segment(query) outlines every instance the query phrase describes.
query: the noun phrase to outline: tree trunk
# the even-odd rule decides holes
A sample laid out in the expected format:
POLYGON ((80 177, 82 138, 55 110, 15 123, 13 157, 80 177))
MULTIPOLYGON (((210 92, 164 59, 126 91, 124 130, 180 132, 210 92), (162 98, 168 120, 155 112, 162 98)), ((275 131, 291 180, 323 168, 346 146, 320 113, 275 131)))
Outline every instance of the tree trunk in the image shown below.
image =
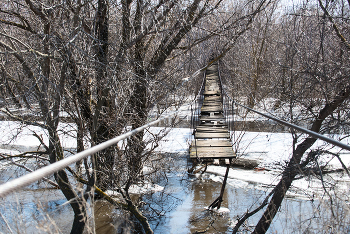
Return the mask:
MULTIPOLYGON (((95 29, 96 41, 95 45, 96 57, 96 66, 97 98, 97 105, 95 108, 95 113, 93 118, 92 131, 93 140, 95 144, 99 144, 112 138, 116 135, 113 126, 115 122, 116 113, 114 97, 110 93, 110 86, 112 85, 109 81, 107 73, 108 53, 108 3, 104 0, 99 0, 96 16, 95 29)), ((114 147, 110 147, 95 154, 96 183, 98 187, 102 189, 103 191, 107 189, 113 178, 112 170, 114 165, 115 149, 114 147)))
MULTIPOLYGON (((287 192, 296 176, 299 172, 301 159, 305 152, 315 143, 317 139, 309 137, 311 138, 306 138, 303 142, 299 144, 293 153, 293 155, 283 173, 280 181, 276 187, 273 197, 272 197, 266 210, 256 226, 253 233, 259 234, 266 233, 282 202, 287 192)), ((323 109, 321 109, 318 115, 314 121, 310 130, 315 132, 319 132, 322 126, 323 121, 337 109, 350 95, 350 86, 346 86, 342 91, 340 91, 333 101, 325 105, 323 109)))
MULTIPOLYGON (((69 201, 74 213, 74 218, 72 226, 71 233, 78 234, 83 232, 85 225, 87 216, 86 215, 86 211, 84 198, 79 198, 78 194, 74 190, 69 181, 68 176, 64 170, 62 170, 55 173, 54 174, 55 179, 59 186, 67 201, 69 201)), ((49 133, 50 141, 49 145, 50 159, 50 163, 55 163, 59 159, 63 159, 63 150, 61 146, 60 141, 55 129, 49 129, 49 133)))

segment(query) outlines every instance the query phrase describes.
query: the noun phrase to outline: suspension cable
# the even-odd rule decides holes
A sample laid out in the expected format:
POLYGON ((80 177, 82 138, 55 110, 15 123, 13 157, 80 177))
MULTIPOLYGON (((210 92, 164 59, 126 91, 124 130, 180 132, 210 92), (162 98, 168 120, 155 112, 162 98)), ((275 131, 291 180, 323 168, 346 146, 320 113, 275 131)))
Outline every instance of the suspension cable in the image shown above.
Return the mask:
MULTIPOLYGON (((119 141, 124 140, 129 137, 150 127, 153 126, 166 119, 173 118, 180 112, 187 107, 191 106, 196 101, 196 97, 191 103, 184 105, 180 107, 175 111, 165 116, 126 133, 118 136, 93 147, 61 160, 39 169, 35 171, 15 179, 9 181, 0 185, 0 199, 11 193, 18 190, 23 187, 31 184, 39 180, 56 172, 65 168, 70 165, 83 159, 100 151, 118 143, 119 141)), ((181 83, 187 82, 198 75, 208 67, 208 65, 198 70, 193 74, 185 79, 185 81, 181 83)), ((200 89, 198 93, 199 95, 204 83, 204 78, 200 89)))
POLYGON ((92 147, 84 151, 78 153, 70 157, 65 158, 61 160, 47 166, 39 169, 33 172, 12 180, 0 185, 0 198, 5 196, 12 192, 18 190, 23 187, 31 184, 41 179, 67 167, 68 166, 83 159, 100 151, 118 143, 118 142, 138 133, 149 127, 155 125, 163 120, 176 117, 176 114, 180 112, 191 104, 186 104, 181 107, 176 111, 168 115, 146 124, 140 127, 126 133, 104 142, 98 145, 92 147))

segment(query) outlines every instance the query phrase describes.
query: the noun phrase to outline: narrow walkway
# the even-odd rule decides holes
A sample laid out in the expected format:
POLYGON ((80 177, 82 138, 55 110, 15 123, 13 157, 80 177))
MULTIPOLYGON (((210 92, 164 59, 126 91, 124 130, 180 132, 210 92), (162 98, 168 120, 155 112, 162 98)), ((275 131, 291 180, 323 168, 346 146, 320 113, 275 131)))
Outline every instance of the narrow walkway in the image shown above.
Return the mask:
POLYGON ((222 100, 219 77, 218 76, 218 64, 213 64, 207 69, 204 90, 204 99, 200 116, 200 123, 194 131, 194 140, 190 148, 190 158, 194 160, 213 161, 218 164, 220 159, 224 160, 227 165, 231 158, 235 158, 235 154, 232 149, 228 128, 223 115, 223 107, 222 100))

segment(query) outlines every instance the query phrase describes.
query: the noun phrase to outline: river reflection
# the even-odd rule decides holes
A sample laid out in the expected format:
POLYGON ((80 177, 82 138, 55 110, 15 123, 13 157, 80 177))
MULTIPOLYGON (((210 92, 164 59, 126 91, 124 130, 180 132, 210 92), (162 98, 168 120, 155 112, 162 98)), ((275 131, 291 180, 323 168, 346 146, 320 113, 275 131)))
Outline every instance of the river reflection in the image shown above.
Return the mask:
POLYGON ((96 234, 102 234, 107 233, 111 234, 116 233, 114 222, 113 213, 114 215, 114 207, 107 202, 108 201, 101 200, 95 202, 94 207, 95 228, 96 234))
MULTIPOLYGON (((232 233, 232 229, 238 218, 245 214, 249 210, 251 211, 261 204, 269 191, 257 189, 254 184, 248 184, 244 187, 240 186, 235 187, 232 183, 227 185, 224 195, 223 202, 221 207, 228 208, 229 213, 218 214, 206 209, 219 195, 222 183, 213 181, 209 179, 210 174, 205 174, 200 178, 188 174, 183 170, 169 172, 166 186, 164 192, 170 194, 173 200, 179 201, 176 207, 170 210, 160 219, 154 219, 150 221, 152 227, 155 233, 161 234, 165 233, 178 234, 200 233, 206 230, 206 233, 232 233)), ((313 211, 319 204, 317 201, 313 201, 291 197, 284 200, 280 211, 267 233, 299 233, 298 230, 305 230, 315 225, 312 220, 314 216, 313 211)), ((241 233, 250 233, 262 214, 263 210, 252 217, 243 225, 244 229, 241 233)), ((185 160, 177 160, 178 163, 183 164, 179 168, 186 168, 185 160)), ((174 203, 170 199, 167 203, 169 207, 174 203)), ((167 208, 165 203, 163 210, 167 208)))
MULTIPOLYGON (((180 183, 177 182, 178 176, 169 177, 169 186, 166 187, 166 192, 172 191, 172 196, 177 199, 181 200, 177 207, 168 213, 167 213, 165 218, 160 224, 156 219, 150 223, 155 226, 154 229, 155 233, 194 233, 207 230, 207 233, 225 233, 229 228, 230 217, 226 214, 220 215, 206 209, 220 194, 221 184, 219 183, 204 179, 196 179, 189 177, 187 181, 180 183), (178 189, 178 185, 183 185, 182 189, 178 189)), ((226 192, 221 207, 228 207, 228 197, 226 192)))
MULTIPOLYGON (((211 212, 213 211, 204 210, 205 207, 207 207, 219 196, 221 188, 221 184, 217 183, 213 183, 209 181, 198 181, 200 182, 193 183, 191 187, 194 195, 191 203, 192 207, 189 221, 190 223, 189 229, 191 233, 207 230, 208 233, 215 232, 224 232, 228 230, 229 224, 229 217, 225 215, 219 215, 216 213, 211 212)), ((228 207, 228 200, 227 193, 224 193, 223 203, 222 201, 221 207, 228 207)))
MULTIPOLYGON (((231 233, 237 216, 242 216, 247 210, 251 210, 257 207, 265 197, 267 192, 257 189, 252 184, 245 187, 237 187, 227 184, 223 200, 222 207, 228 208, 230 212, 219 215, 206 209, 219 195, 222 183, 210 180, 209 175, 205 174, 198 178, 187 173, 188 163, 186 154, 168 154, 169 158, 173 159, 174 164, 168 166, 173 170, 168 170, 166 179, 161 179, 157 182, 164 187, 164 191, 145 195, 141 197, 145 204, 141 209, 149 220, 151 227, 156 234, 170 233, 175 234, 184 234, 208 231, 205 233, 231 233)), ((0 212, 5 219, 0 220, 0 233, 10 233, 6 223, 10 223, 12 230, 21 230, 17 233, 47 233, 47 229, 55 233, 69 233, 73 215, 71 209, 59 190, 38 190, 34 191, 22 191, 13 198, 9 197, 2 201, 0 212), (38 228, 46 231, 40 232, 38 228)), ((281 209, 267 233, 293 233, 293 231, 304 230, 315 225, 310 222, 302 222, 306 220, 312 220, 314 208, 320 204, 317 202, 292 198, 284 201, 281 209)), ((88 210, 89 222, 88 228, 94 228, 97 233, 131 233, 132 226, 131 217, 119 214, 117 210, 106 201, 96 201, 93 213, 88 210)), ((245 224, 245 233, 249 233, 263 212, 259 212, 245 224)), ((90 229, 84 233, 92 233, 90 229)))

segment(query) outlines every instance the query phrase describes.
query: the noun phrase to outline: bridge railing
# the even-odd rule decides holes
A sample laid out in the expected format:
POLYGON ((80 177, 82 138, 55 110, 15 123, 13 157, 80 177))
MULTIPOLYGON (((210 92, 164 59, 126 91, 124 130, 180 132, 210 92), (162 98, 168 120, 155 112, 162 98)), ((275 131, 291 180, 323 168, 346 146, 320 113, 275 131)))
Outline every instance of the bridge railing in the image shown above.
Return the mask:
POLYGON ((234 120, 233 118, 235 113, 234 112, 234 105, 241 107, 247 110, 255 113, 266 118, 274 121, 280 124, 291 128, 297 130, 301 132, 309 135, 315 138, 322 140, 331 144, 350 151, 350 145, 348 145, 334 139, 313 131, 285 121, 271 115, 264 113, 258 111, 237 102, 227 93, 223 85, 222 79, 220 71, 220 69, 218 66, 218 72, 222 90, 223 96, 225 98, 226 104, 224 104, 227 109, 225 112, 226 119, 230 124, 231 122, 231 127, 230 129, 234 131, 234 120), (227 116, 232 114, 232 117, 227 116))
POLYGON ((204 93, 205 81, 206 71, 204 71, 203 74, 203 79, 201 85, 195 98, 194 101, 191 105, 191 130, 193 131, 200 123, 200 119, 201 109, 204 99, 204 93))
MULTIPOLYGON (((218 63, 218 74, 220 82, 220 87, 222 96, 223 112, 224 117, 229 130, 230 131, 234 132, 235 130, 235 120, 234 118, 235 114, 234 103, 233 97, 230 97, 226 91, 223 85, 223 83, 221 79, 220 67, 220 63, 218 63)), ((231 141, 235 142, 235 138, 234 140, 235 135, 234 134, 230 134, 230 137, 231 141)))

